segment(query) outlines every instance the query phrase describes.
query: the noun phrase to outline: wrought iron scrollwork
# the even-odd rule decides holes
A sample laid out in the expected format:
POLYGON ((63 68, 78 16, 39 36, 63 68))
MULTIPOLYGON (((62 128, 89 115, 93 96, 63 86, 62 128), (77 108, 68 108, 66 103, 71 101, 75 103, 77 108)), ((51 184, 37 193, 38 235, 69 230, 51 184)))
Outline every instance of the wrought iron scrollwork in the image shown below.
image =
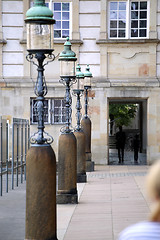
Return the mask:
POLYGON ((37 97, 36 100, 36 108, 38 120, 38 132, 37 132, 31 136, 30 141, 33 144, 37 143, 38 144, 46 144, 46 143, 50 144, 53 142, 53 138, 49 134, 44 131, 45 126, 44 125, 44 105, 45 97, 48 91, 46 81, 44 75, 44 66, 45 66, 50 62, 54 61, 55 57, 53 53, 52 55, 52 52, 50 52, 46 54, 45 51, 41 50, 43 51, 33 52, 29 52, 29 53, 26 57, 27 60, 37 66, 38 75, 37 78, 37 82, 36 80, 34 91, 37 97), (37 63, 34 62, 34 59, 38 60, 37 61, 37 63), (44 63, 45 60, 49 59, 45 62, 47 63, 44 63), (46 137, 43 136, 46 135, 46 137))
POLYGON ((73 96, 74 94, 77 98, 76 106, 77 112, 76 114, 77 124, 75 128, 75 131, 80 131, 82 130, 80 122, 81 120, 82 115, 81 112, 82 107, 81 104, 80 99, 83 94, 83 91, 85 90, 79 89, 74 89, 73 92, 73 96))

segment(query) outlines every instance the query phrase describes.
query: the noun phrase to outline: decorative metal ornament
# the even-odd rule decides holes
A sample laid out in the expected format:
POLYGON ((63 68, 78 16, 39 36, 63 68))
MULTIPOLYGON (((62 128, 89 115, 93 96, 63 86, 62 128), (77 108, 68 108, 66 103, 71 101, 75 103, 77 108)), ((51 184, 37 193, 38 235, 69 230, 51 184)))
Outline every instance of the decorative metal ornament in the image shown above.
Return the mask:
POLYGON ((53 141, 53 137, 44 131, 45 126, 44 125, 44 105, 45 95, 47 94, 48 90, 47 91, 47 86, 44 75, 44 66, 48 64, 50 62, 54 61, 55 57, 54 54, 45 54, 44 50, 40 52, 36 53, 35 54, 30 52, 26 57, 27 60, 37 66, 38 75, 34 90, 35 93, 37 97, 36 100, 36 105, 33 107, 36 109, 38 120, 38 132, 34 133, 30 138, 30 142, 33 144, 51 144, 53 141), (45 64, 44 61, 45 59, 49 59, 48 60, 45 64), (34 62, 34 57, 37 61, 37 63, 34 62), (46 135, 46 137, 43 136, 46 135))

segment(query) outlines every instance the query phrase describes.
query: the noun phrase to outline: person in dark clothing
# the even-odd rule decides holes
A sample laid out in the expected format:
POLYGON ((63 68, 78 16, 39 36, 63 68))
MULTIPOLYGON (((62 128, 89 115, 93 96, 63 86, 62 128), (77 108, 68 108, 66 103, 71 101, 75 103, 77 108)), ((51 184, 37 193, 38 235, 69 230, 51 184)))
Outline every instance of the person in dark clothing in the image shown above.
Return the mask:
POLYGON ((126 136, 125 137, 125 132, 122 131, 122 125, 121 127, 120 125, 119 130, 116 134, 116 144, 118 151, 118 153, 119 163, 123 163, 124 161, 124 151, 126 136))
POLYGON ((139 136, 140 135, 136 134, 133 141, 134 155, 134 160, 137 164, 138 160, 138 154, 140 142, 139 140, 139 136))

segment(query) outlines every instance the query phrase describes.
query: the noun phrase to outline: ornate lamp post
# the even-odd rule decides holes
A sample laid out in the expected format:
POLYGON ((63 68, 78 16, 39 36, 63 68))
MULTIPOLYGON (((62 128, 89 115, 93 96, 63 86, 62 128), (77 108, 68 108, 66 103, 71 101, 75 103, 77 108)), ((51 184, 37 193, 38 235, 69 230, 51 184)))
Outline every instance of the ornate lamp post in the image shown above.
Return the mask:
POLYGON ((88 64, 84 73, 85 80, 84 82, 84 86, 85 104, 85 114, 81 122, 82 127, 86 137, 86 171, 91 172, 89 171, 94 171, 94 162, 91 161, 91 121, 88 115, 88 93, 91 88, 91 83, 92 73, 90 72, 90 68, 88 64))
POLYGON ((76 82, 75 65, 75 61, 77 60, 76 55, 71 49, 71 44, 68 37, 64 45, 64 50, 59 54, 60 68, 61 69, 60 74, 61 79, 60 81, 66 88, 65 98, 66 114, 66 122, 65 126, 61 130, 61 134, 59 139, 58 154, 58 184, 57 199, 57 203, 61 204, 72 203, 78 203, 77 186, 77 146, 76 139, 71 128, 71 115, 72 111, 71 107, 72 101, 70 90, 71 85, 76 82))
POLYGON ((81 71, 81 66, 80 68, 79 63, 76 68, 77 87, 78 88, 73 90, 73 94, 77 97, 77 101, 76 106, 77 111, 76 115, 77 119, 77 125, 74 131, 74 134, 77 140, 77 181, 78 183, 82 182, 86 182, 86 163, 85 144, 85 135, 81 127, 80 121, 81 119, 81 105, 80 98, 83 94, 84 90, 83 89, 79 89, 79 83, 81 79, 84 79, 84 75, 81 71))
POLYGON ((25 20, 27 27, 27 50, 29 53, 27 56, 27 60, 37 66, 38 76, 34 91, 37 97, 36 100, 36 107, 38 118, 38 132, 33 135, 30 140, 32 144, 30 149, 27 154, 26 169, 26 229, 25 238, 26 240, 31 239, 37 240, 41 239, 46 240, 50 239, 57 240, 56 231, 56 161, 54 152, 50 145, 54 139, 44 131, 44 100, 47 93, 47 88, 44 73, 44 66, 50 61, 54 61, 53 48, 53 25, 55 21, 53 18, 53 13, 45 5, 45 0, 34 0, 34 6, 27 11, 25 20))

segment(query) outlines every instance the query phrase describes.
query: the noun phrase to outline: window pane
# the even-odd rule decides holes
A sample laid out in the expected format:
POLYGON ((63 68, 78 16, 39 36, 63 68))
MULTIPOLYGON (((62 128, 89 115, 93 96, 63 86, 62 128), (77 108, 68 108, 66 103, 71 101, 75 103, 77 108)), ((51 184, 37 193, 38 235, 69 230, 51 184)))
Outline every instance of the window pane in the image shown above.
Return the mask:
POLYGON ((64 108, 62 108, 62 114, 65 115, 66 111, 66 109, 64 108))
POLYGON ((58 116, 54 116, 54 121, 55 123, 60 122, 60 117, 58 116))
POLYGON ((110 28, 117 28, 117 21, 111 21, 110 24, 110 28))
POLYGON ((61 100, 54 100, 54 106, 56 107, 60 107, 61 105, 61 100))
POLYGON ((118 8, 118 3, 116 2, 110 2, 110 10, 117 10, 118 8))
POLYGON ((62 33, 62 38, 70 37, 69 36, 69 30, 63 30, 62 33))
POLYGON ((65 29, 69 29, 69 21, 63 21, 62 24, 62 28, 65 29))
POLYGON ((138 28, 138 21, 131 21, 131 28, 138 28))
POLYGON ((138 2, 132 2, 131 5, 131 10, 138 10, 138 2))
POLYGON ((48 115, 44 115, 44 122, 47 123, 48 123, 48 115))
POLYGON ((61 20, 61 12, 55 12, 54 15, 54 19, 57 20, 61 20))
POLYGON ((141 20, 140 23, 140 28, 146 28, 147 26, 147 21, 145 20, 141 20))
POLYGON ((147 2, 140 2, 140 9, 147 9, 147 2))
POLYGON ((63 12, 62 15, 62 20, 69 20, 69 12, 63 12))
POLYGON ((65 107, 65 100, 62 100, 62 106, 65 107))
POLYGON ((125 36, 125 30, 119 30, 118 33, 118 37, 124 38, 125 36))
POLYGON ((119 19, 126 19, 126 12, 124 11, 119 11, 119 19))
POLYGON ((59 108, 54 108, 54 114, 57 115, 61 114, 61 109, 59 108))
POLYGON ((62 11, 69 11, 69 3, 62 3, 62 11))
POLYGON ((54 11, 61 11, 61 3, 54 3, 54 11))
POLYGON ((119 10, 126 10, 126 2, 119 2, 119 10))
POLYGON ((113 11, 110 11, 110 19, 117 19, 117 12, 113 11))
POLYGON ((131 32, 131 37, 138 37, 138 29, 132 29, 131 32))
POLYGON ((61 29, 61 21, 56 21, 56 24, 54 25, 54 29, 61 29))
POLYGON ((119 28, 125 28, 126 26, 126 25, 125 21, 119 21, 119 28))
POLYGON ((61 38, 61 30, 55 30, 54 33, 54 38, 61 38))
POLYGON ((146 29, 140 29, 139 32, 139 37, 146 37, 147 33, 146 29))
POLYGON ((33 121, 31 122, 35 123, 38 122, 38 117, 37 116, 33 116, 33 121))
POLYGON ((62 122, 65 123, 66 121, 66 117, 64 116, 62 116, 62 122))
POLYGON ((131 19, 138 19, 138 11, 131 11, 131 19))
POLYGON ((117 37, 117 30, 110 30, 110 37, 117 37))
POLYGON ((147 11, 141 11, 140 14, 140 19, 144 19, 145 18, 146 20, 147 16, 147 11))

